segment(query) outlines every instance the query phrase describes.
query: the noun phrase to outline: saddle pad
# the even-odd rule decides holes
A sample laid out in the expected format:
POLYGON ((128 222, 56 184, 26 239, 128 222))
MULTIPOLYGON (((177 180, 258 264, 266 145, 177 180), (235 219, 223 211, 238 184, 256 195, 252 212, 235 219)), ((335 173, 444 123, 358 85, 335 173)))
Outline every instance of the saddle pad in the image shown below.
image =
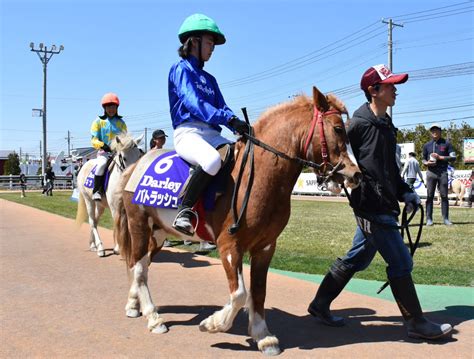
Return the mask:
POLYGON ((155 207, 172 209, 178 207, 178 199, 180 191, 182 187, 189 175, 190 166, 185 161, 181 159, 175 151, 164 152, 156 151, 150 151, 139 163, 135 169, 124 190, 134 193, 132 203, 155 207))
POLYGON ((171 150, 163 149, 159 149, 155 150, 151 150, 145 153, 138 162, 134 170, 125 187, 125 190, 129 192, 135 192, 135 190, 144 173, 148 168, 153 161, 159 156, 165 153, 171 152, 171 150))
POLYGON ((84 182, 84 187, 89 188, 93 188, 94 184, 94 179, 97 166, 98 165, 94 165, 93 167, 86 178, 84 182))
MULTIPOLYGON (((83 185, 84 185, 84 187, 91 189, 93 189, 94 185, 94 181, 96 169, 97 169, 97 165, 94 165, 86 178, 83 185)), ((109 170, 106 170, 105 174, 104 191, 106 191, 108 186, 109 178, 109 170)))

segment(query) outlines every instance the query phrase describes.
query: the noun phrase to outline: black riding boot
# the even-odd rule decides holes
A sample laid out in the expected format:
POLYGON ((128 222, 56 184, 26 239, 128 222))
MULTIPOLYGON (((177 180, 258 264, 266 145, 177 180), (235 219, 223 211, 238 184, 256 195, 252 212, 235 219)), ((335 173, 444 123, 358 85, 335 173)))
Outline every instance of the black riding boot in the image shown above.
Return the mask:
POLYGON ((400 278, 390 279, 390 285, 395 299, 406 322, 408 336, 412 338, 432 339, 436 339, 446 335, 452 330, 452 326, 449 324, 439 324, 430 321, 424 317, 422 311, 411 275, 408 275, 400 278))
POLYGON ((192 224, 192 217, 196 215, 192 208, 196 203, 204 190, 207 186, 213 177, 207 173, 198 165, 192 174, 183 196, 182 202, 178 209, 178 214, 173 224, 173 227, 180 232, 189 235, 194 235, 194 228, 192 224))
POLYGON ((329 271, 324 278, 319 288, 315 297, 308 307, 308 312, 312 315, 318 318, 325 324, 329 326, 339 327, 345 324, 344 318, 331 315, 330 310, 330 306, 332 302, 340 293, 355 273, 354 271, 345 266, 341 259, 339 257, 333 264, 329 271))
POLYGON ((103 188, 105 176, 103 175, 95 175, 94 180, 93 194, 92 198, 97 201, 101 201, 102 200, 102 196, 104 192, 103 188))

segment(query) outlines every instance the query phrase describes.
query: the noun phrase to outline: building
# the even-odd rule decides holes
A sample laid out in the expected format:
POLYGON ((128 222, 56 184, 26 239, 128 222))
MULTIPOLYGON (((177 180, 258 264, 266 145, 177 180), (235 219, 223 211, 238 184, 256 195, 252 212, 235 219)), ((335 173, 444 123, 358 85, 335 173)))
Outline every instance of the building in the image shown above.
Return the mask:
POLYGON ((10 154, 16 152, 13 150, 0 150, 0 175, 3 175, 4 173, 4 167, 9 155, 10 154))

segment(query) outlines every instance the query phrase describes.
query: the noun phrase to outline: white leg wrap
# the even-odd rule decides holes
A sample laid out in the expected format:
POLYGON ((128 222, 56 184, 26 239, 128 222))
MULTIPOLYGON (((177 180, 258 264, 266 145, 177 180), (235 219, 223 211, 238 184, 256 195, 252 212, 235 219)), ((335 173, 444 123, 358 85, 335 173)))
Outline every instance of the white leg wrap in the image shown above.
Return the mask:
POLYGON ((276 355, 280 353, 279 342, 278 338, 270 333, 267 326, 266 322, 259 314, 254 312, 253 302, 249 293, 249 298, 247 302, 247 305, 249 313, 249 334, 257 344, 260 351, 267 355, 276 355))
POLYGON ((238 279, 239 287, 235 292, 231 294, 229 303, 226 304, 221 310, 216 312, 212 315, 201 322, 199 327, 201 331, 206 331, 212 333, 220 332, 224 332, 228 330, 232 325, 235 317, 241 308, 246 304, 247 296, 242 273, 238 272, 238 279))

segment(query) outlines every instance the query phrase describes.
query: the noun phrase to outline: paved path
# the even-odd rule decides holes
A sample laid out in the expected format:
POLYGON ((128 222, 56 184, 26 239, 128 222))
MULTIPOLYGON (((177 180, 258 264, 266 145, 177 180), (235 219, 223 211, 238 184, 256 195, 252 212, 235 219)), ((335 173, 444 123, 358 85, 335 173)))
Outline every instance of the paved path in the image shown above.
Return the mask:
MULTIPOLYGON (((239 314, 230 332, 214 334, 201 333, 197 327, 200 321, 227 302, 228 296, 226 280, 219 261, 174 249, 164 250, 150 267, 150 285, 153 297, 170 329, 168 333, 161 335, 149 334, 144 318, 128 319, 123 312, 128 290, 125 264, 116 255, 101 259, 87 250, 88 230, 84 224, 78 231, 72 220, 0 199, 0 299, 0 358, 18 357, 143 358, 263 358, 247 335, 247 318, 243 312, 239 314)), ((283 352, 281 358, 380 358, 385 357, 450 358, 473 358, 473 320, 445 316, 449 312, 438 311, 427 314, 434 319, 445 320, 455 325, 455 332, 451 339, 435 344, 408 339, 400 322, 400 316, 395 303, 345 291, 334 304, 337 314, 351 317, 345 328, 329 328, 321 325, 306 313, 307 303, 311 300, 316 288, 316 284, 270 272, 268 281, 267 306, 267 319, 271 331, 279 337, 283 352)), ((100 229, 107 247, 112 248, 112 231, 100 229)))

